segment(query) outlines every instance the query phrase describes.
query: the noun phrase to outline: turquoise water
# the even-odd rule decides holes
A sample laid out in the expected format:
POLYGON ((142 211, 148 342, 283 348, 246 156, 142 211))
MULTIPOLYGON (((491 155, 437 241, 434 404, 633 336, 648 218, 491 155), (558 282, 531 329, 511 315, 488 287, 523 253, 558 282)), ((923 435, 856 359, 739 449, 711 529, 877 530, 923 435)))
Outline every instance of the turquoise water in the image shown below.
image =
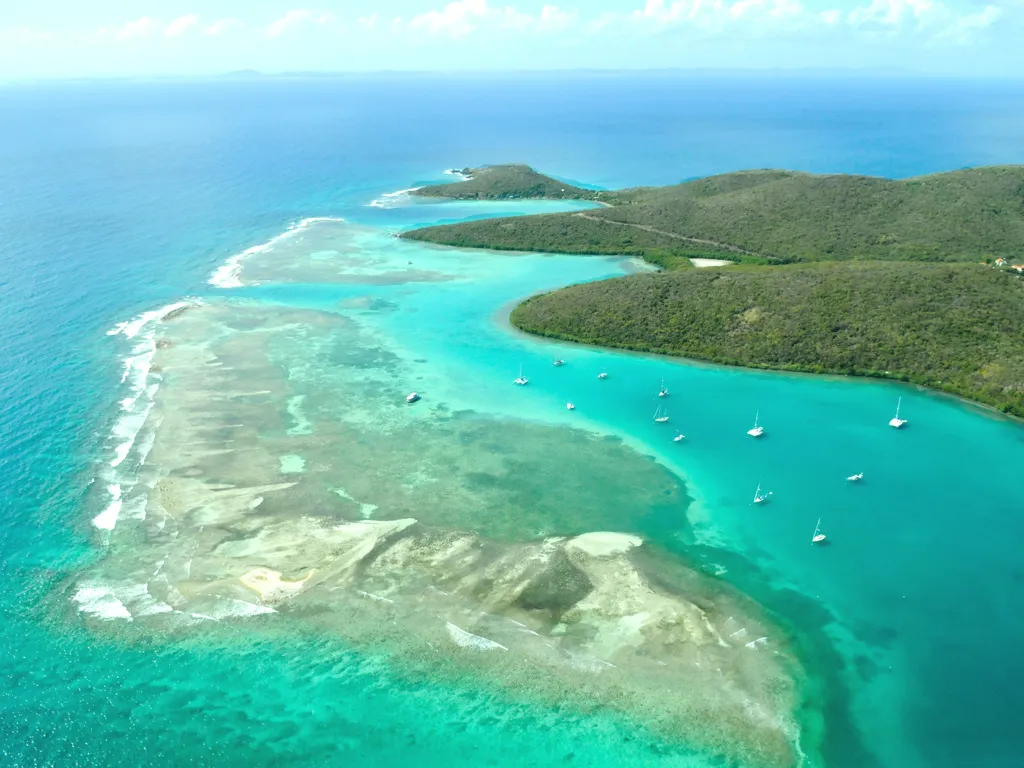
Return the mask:
POLYGON ((503 323, 510 302, 535 291, 618 273, 628 266, 614 260, 422 255, 413 261, 457 260, 464 280, 393 285, 280 284, 218 292, 204 282, 218 264, 306 216, 336 215, 386 232, 413 224, 526 211, 513 206, 365 206, 383 193, 438 177, 439 168, 521 158, 562 176, 611 185, 667 182, 702 173, 765 165, 909 175, 974 163, 1020 161, 1021 93, 1007 84, 723 84, 583 81, 563 86, 507 82, 475 117, 436 108, 473 85, 378 83, 218 86, 187 85, 5 90, 4 192, 2 281, 5 352, 0 368, 4 591, 0 747, 11 764, 286 764, 689 764, 689 750, 608 712, 579 712, 498 693, 470 674, 444 677, 347 644, 298 620, 252 618, 150 637, 86 623, 71 598, 82 568, 103 568, 106 538, 89 521, 109 503, 97 470, 113 456, 108 434, 126 391, 119 382, 129 342, 104 332, 133 315, 197 293, 336 312, 339 299, 374 295, 400 308, 366 318, 398 351, 428 361, 415 387, 430 401, 533 424, 573 425, 619 438, 682 476, 694 503, 663 514, 635 516, 632 530, 756 597, 790 629, 805 665, 820 687, 828 765, 1011 765, 1019 753, 1020 663, 1021 518, 1012 469, 1024 455, 1021 427, 946 397, 888 384, 731 370, 559 345, 518 335, 503 323), (651 422, 661 378, 673 390, 667 429, 651 422), (609 87, 644 120, 627 121, 607 105, 609 87), (898 433, 885 426, 900 396, 909 426, 898 433), (756 443, 743 435, 758 410, 769 434, 756 443), (833 545, 815 550, 808 542, 818 517, 833 545), (749 503, 758 482, 775 493, 765 509, 749 503), (521 363, 532 381, 524 391, 510 385, 521 363), (848 487, 843 478, 861 470, 864 484, 848 487), (688 435, 681 445, 669 440, 677 427, 688 435))

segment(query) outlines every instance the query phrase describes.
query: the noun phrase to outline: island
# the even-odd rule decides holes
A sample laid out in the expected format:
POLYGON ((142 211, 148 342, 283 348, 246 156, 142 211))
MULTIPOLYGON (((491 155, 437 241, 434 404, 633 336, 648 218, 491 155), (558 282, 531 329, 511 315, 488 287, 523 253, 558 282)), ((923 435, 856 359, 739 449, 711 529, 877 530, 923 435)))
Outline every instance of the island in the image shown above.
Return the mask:
POLYGON ((552 199, 580 199, 585 200, 598 199, 600 192, 584 189, 539 173, 526 164, 507 164, 448 171, 448 173, 463 180, 453 183, 428 185, 410 191, 413 196, 467 200, 552 199))
MULTIPOLYGON (((1024 283, 1019 272, 999 265, 1019 261, 1024 249, 1024 166, 997 166, 962 170, 903 180, 835 174, 819 175, 780 170, 741 171, 664 187, 595 192, 566 186, 565 195, 602 204, 588 211, 491 219, 423 228, 403 233, 404 238, 445 245, 511 251, 640 256, 662 271, 573 286, 528 299, 512 312, 512 323, 526 332, 567 340, 749 367, 891 378, 942 390, 1024 418, 1024 283), (691 269, 704 259, 727 268, 691 269)), ((545 184, 516 185, 525 166, 495 166, 483 177, 491 190, 544 190, 557 181, 533 172, 545 184)), ((424 189, 459 198, 459 188, 482 178, 424 189)))

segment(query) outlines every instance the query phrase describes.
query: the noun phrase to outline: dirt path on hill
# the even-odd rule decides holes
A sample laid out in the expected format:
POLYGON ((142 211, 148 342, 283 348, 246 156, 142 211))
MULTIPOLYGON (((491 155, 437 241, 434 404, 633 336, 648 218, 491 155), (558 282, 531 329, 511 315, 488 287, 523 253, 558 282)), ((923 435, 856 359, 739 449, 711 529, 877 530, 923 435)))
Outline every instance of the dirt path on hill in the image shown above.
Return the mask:
POLYGON ((778 260, 774 257, 747 250, 734 245, 703 239, 685 236, 658 229, 651 226, 618 221, 595 216, 582 212, 574 215, 587 220, 619 226, 631 227, 637 229, 690 243, 712 246, 732 252, 767 259, 773 261, 778 260))

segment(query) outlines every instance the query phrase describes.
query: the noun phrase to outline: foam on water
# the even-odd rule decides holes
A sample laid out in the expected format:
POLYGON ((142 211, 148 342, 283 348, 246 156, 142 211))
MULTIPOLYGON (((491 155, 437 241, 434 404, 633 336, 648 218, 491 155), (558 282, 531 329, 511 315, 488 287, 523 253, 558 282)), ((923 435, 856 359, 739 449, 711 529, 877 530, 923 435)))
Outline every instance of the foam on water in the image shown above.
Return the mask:
POLYGON ((223 265, 215 269, 208 280, 208 284, 218 288, 229 289, 242 287, 241 274, 243 263, 248 256, 273 250, 274 246, 285 240, 300 234, 304 229, 315 223, 331 221, 340 222, 345 220, 338 217, 308 217, 292 224, 283 232, 260 244, 251 247, 229 257, 223 265))
POLYGON ((497 650, 508 651, 507 647, 489 639, 468 632, 449 622, 446 622, 446 628, 453 641, 460 647, 483 651, 490 651, 497 650))
POLYGON ((113 483, 107 486, 106 490, 110 498, 109 503, 100 514, 93 518, 93 525, 98 528, 105 530, 113 530, 116 524, 122 505, 122 489, 120 484, 113 483))
POLYGON ((121 601, 114 595, 109 587, 97 585, 84 585, 79 587, 72 599, 78 604, 81 611, 100 619, 107 620, 120 619, 133 620, 132 615, 121 601))
POLYGON ((378 208, 390 208, 405 204, 411 199, 411 194, 423 187, 414 187, 383 194, 379 197, 371 201, 367 206, 378 208))

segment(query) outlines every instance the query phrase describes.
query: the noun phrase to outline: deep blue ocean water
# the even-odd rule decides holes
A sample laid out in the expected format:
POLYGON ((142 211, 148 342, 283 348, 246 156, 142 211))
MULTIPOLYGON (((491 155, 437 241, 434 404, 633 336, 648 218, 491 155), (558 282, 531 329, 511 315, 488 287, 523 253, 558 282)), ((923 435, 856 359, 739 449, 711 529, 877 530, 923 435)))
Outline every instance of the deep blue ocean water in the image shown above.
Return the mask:
MULTIPOLYGON (((700 78, 583 75, 485 78, 398 77, 9 86, 0 90, 0 505, 0 612, 0 752, 13 764, 159 764, 248 763, 469 764, 543 764, 545 755, 574 753, 582 760, 604 753, 645 765, 645 755, 609 751, 620 735, 568 717, 537 732, 535 712, 502 710, 504 717, 469 730, 439 726, 483 705, 461 690, 435 691, 433 718, 424 718, 417 695, 387 682, 389 671, 374 659, 332 656, 315 637, 290 637, 249 647, 205 647, 202 642, 131 648, 93 638, 53 603, 51 588, 98 553, 85 509, 98 444, 112 417, 121 367, 106 331, 123 319, 186 295, 206 293, 209 273, 231 255, 265 241, 302 217, 329 215, 386 228, 414 224, 415 212, 366 207, 378 195, 437 178, 444 168, 520 160, 564 178, 610 187, 669 182, 752 166, 907 176, 979 164, 1024 162, 1024 86, 1012 82, 700 78), (324 710, 326 701, 360 706, 324 710)), ((871 526, 877 536, 858 551, 840 550, 811 578, 793 565, 794 595, 819 578, 822 602, 862 623, 859 642, 916 654, 903 670, 872 689, 880 700, 837 706, 835 764, 1015 765, 1023 746, 1018 726, 1024 670, 1014 654, 1024 636, 1017 613, 1024 581, 1019 549, 1022 510, 1007 475, 1024 457, 1022 429, 943 398, 923 395, 912 418, 942 421, 942 431, 900 434, 915 451, 875 469, 876 487, 896 489, 908 473, 924 488, 871 526), (935 551, 933 560, 901 555, 921 538, 935 551), (910 585, 911 610, 894 597, 893 582, 910 585)), ((861 386, 864 412, 890 408, 890 392, 878 385, 695 367, 679 375, 695 388, 714 370, 716 384, 759 376, 778 402, 844 403, 861 386)), ((731 509, 725 488, 742 479, 724 468, 729 458, 712 452, 679 461, 708 510, 719 510, 724 526, 746 510, 731 509)), ((841 474, 854 459, 778 437, 775 461, 764 466, 780 496, 807 479, 787 468, 791 456, 841 474)), ((738 535, 736 547, 765 562, 796 557, 762 520, 738 535)), ((819 620, 806 596, 787 601, 779 583, 760 596, 799 627, 819 620)), ((862 654, 840 633, 832 642, 850 660, 862 654)), ((862 499, 844 503, 862 515, 873 511, 862 499)), ((820 648, 819 664, 838 663, 820 648)), ((836 415, 844 425, 863 414, 836 415)), ((839 521, 829 535, 844 537, 839 521)))

